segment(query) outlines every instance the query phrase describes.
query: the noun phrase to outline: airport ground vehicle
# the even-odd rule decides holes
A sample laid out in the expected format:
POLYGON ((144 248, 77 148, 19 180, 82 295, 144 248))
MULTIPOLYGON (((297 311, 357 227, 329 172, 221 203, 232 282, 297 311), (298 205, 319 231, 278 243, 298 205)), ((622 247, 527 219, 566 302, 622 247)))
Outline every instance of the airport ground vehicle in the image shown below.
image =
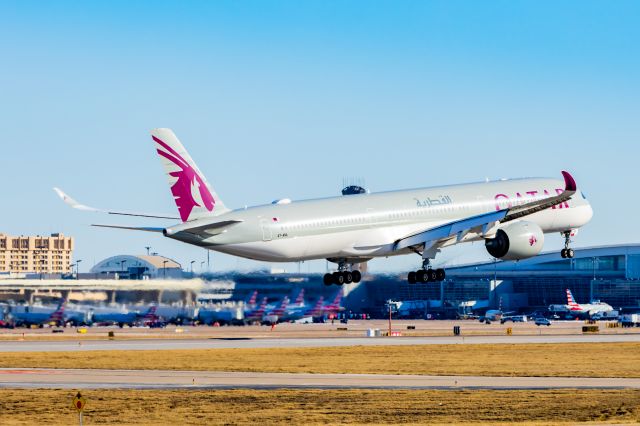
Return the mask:
POLYGON ((632 313, 630 314, 624 314, 620 316, 619 317, 619 321, 623 326, 630 327, 639 327, 640 325, 640 314, 638 313, 632 313))
POLYGON ((592 320, 601 321, 613 321, 618 320, 619 316, 619 311, 615 310, 611 310, 611 311, 602 312, 598 312, 590 316, 592 320))
POLYGON ((526 315, 516 315, 512 316, 506 316, 501 318, 500 321, 502 325, 506 322, 515 322, 513 323, 520 322, 527 322, 528 320, 526 315))
POLYGON ((324 283, 341 285, 359 281, 361 276, 356 266, 374 258, 417 253, 421 259, 419 270, 408 272, 408 283, 443 281, 446 275, 443 268, 432 269, 431 262, 443 248, 465 242, 481 241, 491 256, 509 261, 536 256, 542 250, 545 233, 561 233, 564 237, 563 259, 574 257, 570 242, 577 229, 589 222, 594 212, 569 172, 562 171, 564 180, 537 178, 505 180, 375 193, 357 193, 334 197, 293 202, 289 199, 279 199, 270 204, 229 210, 206 179, 171 129, 161 128, 152 130, 151 134, 155 149, 164 167, 178 211, 178 215, 139 213, 97 209, 80 204, 59 189, 54 189, 66 203, 77 209, 156 219, 182 221, 170 226, 130 226, 99 224, 94 226, 161 233, 165 237, 224 253, 261 261, 288 262, 323 259, 337 264, 337 272, 325 274, 324 283))
POLYGON ((534 321, 535 325, 539 326, 543 325, 545 326, 549 326, 551 325, 551 321, 546 318, 542 318, 535 318, 534 321))

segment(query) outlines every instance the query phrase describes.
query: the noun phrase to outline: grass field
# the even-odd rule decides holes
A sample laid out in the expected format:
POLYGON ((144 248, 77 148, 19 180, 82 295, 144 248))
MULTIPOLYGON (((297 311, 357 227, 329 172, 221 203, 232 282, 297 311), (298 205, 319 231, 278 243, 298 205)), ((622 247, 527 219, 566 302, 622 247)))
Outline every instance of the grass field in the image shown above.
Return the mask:
MULTIPOLYGON (((85 414, 85 424, 144 424, 148 425, 209 424, 273 424, 277 423, 298 424, 346 424, 350 423, 385 424, 547 424, 605 423, 632 424, 640 421, 640 391, 623 390, 603 391, 568 390, 554 391, 458 391, 382 390, 220 390, 213 391, 195 390, 95 390, 83 392, 88 401, 85 414)), ((77 414, 70 404, 75 391, 65 390, 22 390, 0 389, 0 425, 43 424, 77 424, 77 414)))
POLYGON ((219 371, 280 372, 404 374, 457 375, 538 376, 603 377, 640 377, 640 343, 579 343, 575 344, 426 345, 420 346, 388 346, 313 348, 167 350, 161 351, 101 351, 0 353, 0 367, 53 368, 144 369, 219 371))

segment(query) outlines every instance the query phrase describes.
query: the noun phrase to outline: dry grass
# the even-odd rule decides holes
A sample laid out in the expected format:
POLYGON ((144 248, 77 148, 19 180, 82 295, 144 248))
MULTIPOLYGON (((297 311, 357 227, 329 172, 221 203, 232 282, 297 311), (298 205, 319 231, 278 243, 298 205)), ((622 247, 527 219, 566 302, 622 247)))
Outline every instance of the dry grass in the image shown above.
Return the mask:
POLYGON ((451 375, 542 376, 600 377, 640 377, 640 343, 577 343, 579 344, 449 345, 342 347, 308 348, 228 349, 141 351, 101 351, 0 353, 0 367, 53 368, 145 369, 220 371, 279 372, 406 374, 451 375))
MULTIPOLYGON (((585 422, 627 424, 640 422, 640 391, 622 390, 607 391, 585 390, 538 391, 434 391, 412 390, 392 391, 384 390, 284 390, 98 390, 82 392, 88 400, 85 415, 85 424, 134 424, 138 425, 219 424, 348 424, 427 424, 515 424, 573 424, 585 422)), ((76 391, 64 390, 23 390, 1 389, 0 394, 0 425, 39 424, 75 424, 78 415, 69 404, 76 391)))

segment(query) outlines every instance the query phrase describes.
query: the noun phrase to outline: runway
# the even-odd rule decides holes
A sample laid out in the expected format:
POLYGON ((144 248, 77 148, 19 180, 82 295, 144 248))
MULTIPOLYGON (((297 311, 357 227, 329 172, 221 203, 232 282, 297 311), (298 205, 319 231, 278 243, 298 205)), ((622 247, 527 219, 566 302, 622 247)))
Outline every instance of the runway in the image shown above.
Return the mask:
POLYGON ((504 335, 484 336, 406 337, 376 338, 353 337, 317 338, 254 338, 165 339, 116 340, 14 341, 0 342, 0 352, 84 351, 105 350, 149 350, 194 349, 251 348, 329 347, 409 345, 451 344, 517 344, 550 343, 591 343, 640 342, 640 334, 572 335, 518 335, 508 336, 504 335))
POLYGON ((239 388, 256 389, 287 388, 322 388, 405 389, 546 389, 571 388, 596 389, 640 389, 640 378, 591 378, 451 376, 344 374, 257 373, 253 372, 217 372, 150 370, 92 370, 42 369, 0 369, 0 388, 61 388, 84 389, 117 388, 142 389, 182 389, 186 388, 227 389, 239 388))

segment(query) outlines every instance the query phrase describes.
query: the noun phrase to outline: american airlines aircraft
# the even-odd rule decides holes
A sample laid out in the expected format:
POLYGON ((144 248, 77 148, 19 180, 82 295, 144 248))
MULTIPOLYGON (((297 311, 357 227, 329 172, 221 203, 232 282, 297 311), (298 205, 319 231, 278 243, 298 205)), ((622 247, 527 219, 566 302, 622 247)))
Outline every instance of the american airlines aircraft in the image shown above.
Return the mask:
POLYGON ((154 147, 163 165, 179 215, 163 215, 95 209, 79 203, 58 189, 53 188, 66 203, 77 209, 104 212, 111 214, 180 221, 172 225, 159 227, 106 225, 100 224, 95 226, 162 233, 169 238, 228 254, 261 261, 293 262, 317 259, 326 259, 337 264, 337 271, 324 277, 325 285, 359 282, 362 276, 355 266, 373 258, 415 254, 421 258, 421 268, 408 274, 409 283, 442 281, 445 277, 444 269, 433 269, 430 263, 443 248, 459 243, 481 241, 491 256, 501 259, 523 259, 537 255, 543 247, 545 233, 560 232, 566 240, 560 255, 567 258, 573 257, 573 250, 569 247, 571 236, 592 218, 592 208, 568 172, 562 171, 564 181, 546 178, 528 178, 374 193, 367 193, 301 201, 277 200, 270 204, 232 210, 226 207, 173 132, 169 129, 159 128, 151 132, 154 147))
POLYGON ((566 309, 572 314, 587 314, 590 316, 599 313, 605 313, 613 311, 613 308, 608 304, 604 302, 598 301, 593 301, 588 304, 580 304, 576 302, 574 298, 570 289, 566 289, 567 298, 567 302, 566 309))

